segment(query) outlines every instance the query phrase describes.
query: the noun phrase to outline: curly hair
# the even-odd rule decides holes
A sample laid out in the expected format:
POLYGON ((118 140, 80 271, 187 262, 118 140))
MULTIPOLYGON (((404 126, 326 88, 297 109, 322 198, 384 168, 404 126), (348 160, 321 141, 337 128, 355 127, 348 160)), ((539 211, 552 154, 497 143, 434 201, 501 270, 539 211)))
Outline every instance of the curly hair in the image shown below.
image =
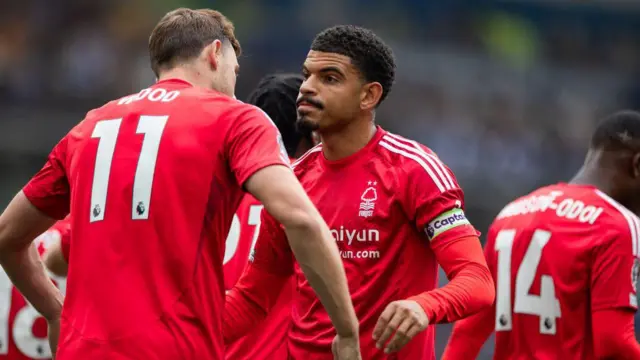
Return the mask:
POLYGON ((383 92, 378 105, 388 96, 394 83, 396 66, 393 53, 390 47, 379 37, 372 31, 368 29, 352 25, 339 25, 324 30, 315 37, 311 46, 311 50, 322 52, 335 53, 349 57, 354 65, 362 75, 365 81, 370 82, 379 82, 382 86, 383 92))
POLYGON ((298 131, 296 124, 297 117, 296 102, 300 87, 304 80, 302 76, 298 74, 271 74, 262 78, 257 86, 249 96, 247 102, 260 108, 269 116, 276 125, 282 136, 284 145, 290 157, 294 157, 301 141, 305 139, 311 144, 312 142, 311 133, 298 131))

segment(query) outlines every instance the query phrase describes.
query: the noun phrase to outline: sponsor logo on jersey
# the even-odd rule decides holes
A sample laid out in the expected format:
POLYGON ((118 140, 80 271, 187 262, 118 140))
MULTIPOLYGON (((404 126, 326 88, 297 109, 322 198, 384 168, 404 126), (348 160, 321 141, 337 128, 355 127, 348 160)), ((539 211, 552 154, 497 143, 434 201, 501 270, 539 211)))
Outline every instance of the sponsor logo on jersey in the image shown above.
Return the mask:
POLYGON ((462 225, 470 225, 470 223, 467 219, 465 215, 463 210, 459 208, 455 208, 440 215, 433 220, 426 226, 425 231, 430 240, 432 240, 441 234, 449 230, 462 225))
POLYGON ((346 242, 349 246, 355 241, 360 242, 380 242, 380 234, 378 230, 374 229, 348 229, 342 226, 338 229, 331 229, 330 231, 333 237, 336 242, 346 242))
POLYGON ((367 186, 368 186, 363 193, 361 197, 361 201, 359 208, 359 216, 366 218, 372 216, 375 208, 375 202, 377 199, 377 191, 375 187, 378 183, 375 181, 368 181, 367 186))

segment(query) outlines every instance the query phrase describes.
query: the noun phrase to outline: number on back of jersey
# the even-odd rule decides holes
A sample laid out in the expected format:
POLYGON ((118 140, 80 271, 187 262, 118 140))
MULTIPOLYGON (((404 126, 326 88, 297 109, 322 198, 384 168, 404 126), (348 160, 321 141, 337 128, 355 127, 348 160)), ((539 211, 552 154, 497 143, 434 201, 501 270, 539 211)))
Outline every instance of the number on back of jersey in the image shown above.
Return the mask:
POLYGON ((516 236, 516 230, 502 230, 497 234, 495 248, 498 253, 496 308, 495 331, 508 331, 512 329, 512 312, 518 314, 526 314, 538 316, 540 320, 539 333, 544 334, 556 335, 557 329, 556 320, 561 317, 561 311, 560 304, 555 294, 555 287, 553 279, 550 275, 540 275, 540 295, 531 295, 531 288, 534 282, 542 256, 543 250, 551 238, 551 233, 543 230, 535 230, 524 257, 516 273, 515 290, 515 305, 511 307, 511 268, 513 243, 516 236))

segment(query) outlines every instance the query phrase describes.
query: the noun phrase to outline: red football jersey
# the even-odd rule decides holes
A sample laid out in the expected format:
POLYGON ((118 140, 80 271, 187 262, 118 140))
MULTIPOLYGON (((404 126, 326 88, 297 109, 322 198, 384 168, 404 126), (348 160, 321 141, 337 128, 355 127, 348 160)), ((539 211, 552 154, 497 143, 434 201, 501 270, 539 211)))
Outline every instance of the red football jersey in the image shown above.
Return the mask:
POLYGON ((494 359, 582 359, 594 359, 591 314, 595 310, 617 308, 637 310, 636 283, 638 272, 638 254, 640 222, 630 211, 594 187, 581 185, 559 184, 542 188, 507 205, 499 214, 490 229, 485 250, 488 264, 497 285, 495 312, 496 345, 494 359))
POLYGON ((226 241, 224 257, 224 275, 225 289, 231 289, 241 276, 247 263, 248 258, 254 247, 260 230, 261 214, 263 206, 259 201, 249 194, 246 194, 238 208, 234 216, 226 241))
POLYGON ((224 351, 221 327, 221 318, 224 304, 223 263, 224 243, 235 212, 244 194, 242 184, 259 169, 272 165, 289 165, 275 126, 262 110, 213 91, 195 87, 181 80, 163 80, 138 93, 116 100, 88 113, 85 119, 65 136, 52 151, 45 167, 22 189, 30 201, 44 213, 60 218, 72 210, 73 245, 70 250, 69 284, 63 310, 58 359, 221 359, 224 351))
MULTIPOLYGON (((24 298, 21 294, 12 284, 9 278, 4 271, 0 271, 0 310, 0 360, 18 360, 51 359, 51 352, 47 337, 47 322, 24 298)), ((70 237, 70 231, 68 219, 56 223, 53 227, 35 239, 34 244, 42 256, 51 243, 70 237)), ((66 286, 66 278, 49 273, 52 280, 64 294, 66 286)))
MULTIPOLYGON (((321 145, 314 148, 294 164, 294 170, 303 186, 329 226, 338 246, 345 268, 352 299, 360 324, 360 338, 363 359, 435 359, 433 326, 417 335, 398 354, 386 355, 375 347, 372 332, 381 313, 390 302, 405 299, 437 287, 437 265, 433 249, 454 239, 478 235, 463 214, 463 193, 451 171, 428 148, 378 128, 374 138, 359 152, 339 161, 327 161, 323 155, 321 145)), ((291 358, 308 360, 332 359, 331 346, 335 331, 325 310, 294 260, 284 232, 272 217, 265 216, 261 238, 257 243, 252 268, 280 276, 295 273, 297 280, 297 290, 292 307, 292 328, 289 333, 288 346, 291 358)))
MULTIPOLYGON (((287 359, 286 337, 290 327, 291 319, 291 301, 295 288, 295 280, 292 276, 289 284, 285 285, 279 296, 277 301, 263 322, 248 334, 225 348, 225 358, 231 360, 244 359, 261 360, 272 360, 287 359)), ((263 207, 252 195, 246 195, 236 213, 227 239, 224 262, 225 282, 226 289, 231 289, 239 279, 247 264, 250 255, 253 250, 260 230, 261 214, 263 207)))

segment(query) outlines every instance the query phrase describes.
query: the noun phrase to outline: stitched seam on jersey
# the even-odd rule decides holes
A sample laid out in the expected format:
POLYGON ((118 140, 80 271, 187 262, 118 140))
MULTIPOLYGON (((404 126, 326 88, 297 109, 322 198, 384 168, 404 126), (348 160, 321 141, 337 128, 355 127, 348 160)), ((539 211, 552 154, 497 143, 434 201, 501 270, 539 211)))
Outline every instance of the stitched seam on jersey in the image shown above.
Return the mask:
POLYGON ((408 158, 415 161, 422 166, 424 170, 428 173, 432 180, 441 192, 443 192, 447 189, 443 186, 438 178, 433 172, 429 166, 419 157, 415 155, 406 152, 393 146, 384 140, 384 139, 379 142, 379 145, 385 148, 390 151, 408 158))
MULTIPOLYGON (((413 146, 412 152, 416 152, 434 161, 436 165, 436 169, 440 175, 439 168, 444 175, 441 174, 444 180, 443 182, 449 185, 451 189, 456 187, 455 183, 444 165, 440 159, 436 156, 428 153, 422 149, 418 143, 412 140, 406 139, 399 136, 388 132, 385 136, 390 136, 389 142, 392 138, 398 141, 393 143, 400 146, 399 142, 405 141, 413 146)), ((404 149, 406 145, 408 150, 408 145, 402 144, 404 149)))
POLYGON ((414 148, 385 135, 383 138, 386 141, 423 159, 427 161, 435 171, 438 176, 440 181, 444 184, 444 187, 448 190, 453 189, 453 185, 442 172, 446 173, 446 171, 439 166, 438 161, 429 156, 425 153, 421 153, 414 148))
POLYGON ((596 194, 606 201, 622 214, 628 224, 631 235, 632 241, 632 251, 634 256, 638 256, 638 233, 639 229, 636 217, 620 204, 618 202, 599 190, 595 190, 596 194))
POLYGON ((322 150, 321 147, 322 144, 320 143, 311 149, 306 153, 304 154, 290 166, 293 168, 294 168, 297 166, 311 154, 322 150))

